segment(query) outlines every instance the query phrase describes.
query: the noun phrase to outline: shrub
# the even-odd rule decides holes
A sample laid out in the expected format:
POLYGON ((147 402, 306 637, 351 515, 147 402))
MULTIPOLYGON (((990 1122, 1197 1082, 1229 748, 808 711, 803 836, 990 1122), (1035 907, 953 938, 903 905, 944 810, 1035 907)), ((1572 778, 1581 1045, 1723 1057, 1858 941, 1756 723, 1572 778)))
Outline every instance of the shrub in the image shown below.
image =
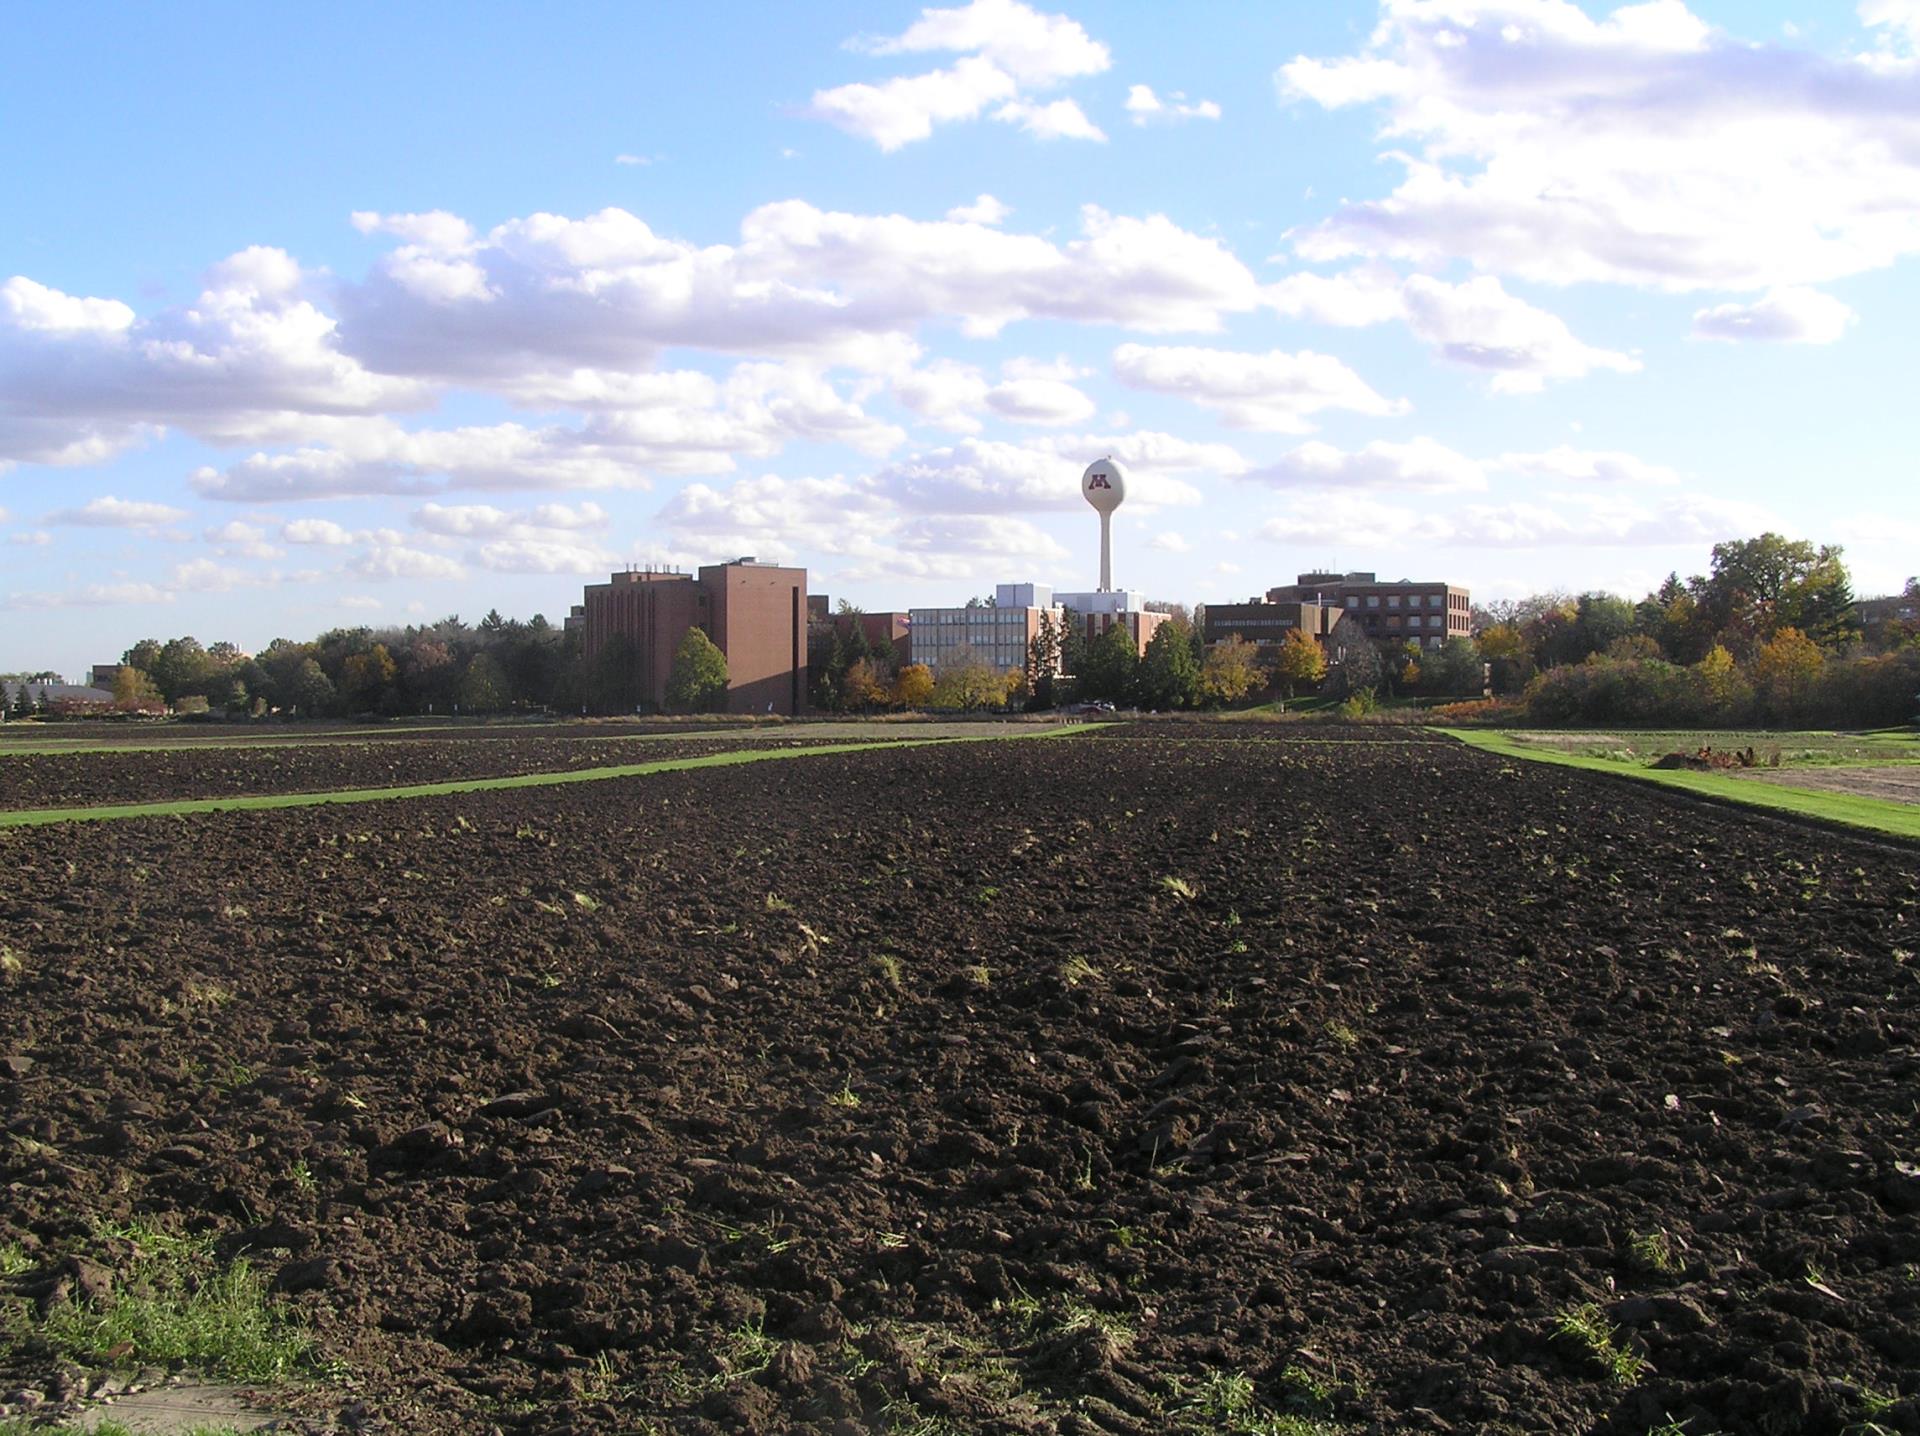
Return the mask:
POLYGON ((1499 724, 1520 722, 1527 714, 1522 705, 1506 698, 1468 700, 1440 705, 1431 710, 1431 716, 1437 721, 1449 724, 1471 723, 1499 724))

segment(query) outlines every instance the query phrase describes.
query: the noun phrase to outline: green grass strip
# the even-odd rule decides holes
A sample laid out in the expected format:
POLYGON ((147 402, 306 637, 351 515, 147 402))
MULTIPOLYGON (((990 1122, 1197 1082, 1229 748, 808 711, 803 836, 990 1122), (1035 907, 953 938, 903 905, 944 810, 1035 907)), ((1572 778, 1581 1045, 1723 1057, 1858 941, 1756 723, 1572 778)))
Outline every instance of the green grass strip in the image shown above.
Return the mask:
POLYGON ((743 750, 699 757, 565 771, 366 789, 208 799, 191 799, 81 808, 0 812, 0 828, 45 826, 60 823, 276 809, 339 804, 352 804, 600 781, 661 773, 833 754, 1048 737, 1090 731, 1096 724, 964 737, 895 740, 758 751, 743 750))
POLYGON ((1910 839, 1920 839, 1920 806, 1890 800, 1782 786, 1718 773, 1680 769, 1661 770, 1624 764, 1617 761, 1540 749, 1513 742, 1504 732, 1477 729, 1436 728, 1440 732, 1482 751, 1519 760, 1563 766, 1676 789, 1707 799, 1782 812, 1910 839))

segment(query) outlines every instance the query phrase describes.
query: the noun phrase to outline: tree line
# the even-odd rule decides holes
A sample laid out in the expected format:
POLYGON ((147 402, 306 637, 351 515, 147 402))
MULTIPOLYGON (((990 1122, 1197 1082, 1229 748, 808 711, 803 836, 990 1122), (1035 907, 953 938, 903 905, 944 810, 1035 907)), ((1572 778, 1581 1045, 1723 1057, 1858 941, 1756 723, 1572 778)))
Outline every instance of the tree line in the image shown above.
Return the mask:
MULTIPOLYGON (((1475 606, 1473 639, 1454 638, 1438 649, 1369 641, 1346 619, 1325 646, 1295 631, 1277 645, 1202 640, 1203 617, 1175 604, 1141 653, 1124 622, 1088 640, 1082 615, 1044 616, 1023 668, 998 672, 976 653, 952 654, 937 679, 924 663, 902 663, 890 640, 869 641, 852 606, 809 628, 809 692, 816 710, 1048 708, 1076 700, 1163 710, 1232 706, 1253 697, 1323 691, 1365 706, 1380 697, 1500 695, 1495 711, 1542 722, 1799 723, 1862 726, 1908 721, 1920 686, 1920 581, 1908 579, 1904 601, 1865 610, 1855 603, 1841 548, 1767 535, 1714 545, 1709 573, 1682 581, 1676 573, 1637 602, 1608 592, 1551 593, 1475 606)), ((257 655, 187 637, 141 640, 126 651, 114 684, 120 709, 302 715, 633 711, 643 692, 632 643, 611 639, 589 663, 577 638, 538 615, 522 623, 492 611, 476 626, 451 616, 428 625, 334 629, 306 642, 278 638, 257 655)), ((675 660, 667 704, 686 712, 723 706, 727 686, 724 656, 695 629, 675 660)))
MULTIPOLYGON (((879 709, 1046 710, 1072 702, 1102 702, 1162 711, 1230 706, 1283 680, 1294 686, 1313 686, 1325 675, 1326 663, 1317 643, 1287 646, 1276 666, 1254 644, 1236 638, 1206 646, 1199 626, 1180 605, 1164 605, 1168 615, 1141 651, 1128 623, 1117 622, 1088 641, 1086 618, 1067 608, 1059 622, 1043 611, 1022 668, 998 669, 966 645, 946 655, 937 678, 925 663, 902 662, 891 641, 871 642, 860 625, 861 610, 843 602, 835 619, 814 624, 810 632, 810 697, 817 711, 870 712, 879 709)), ((991 606, 976 599, 969 607, 991 606)))
POLYGON ((127 710, 164 706, 176 711, 263 715, 271 711, 294 715, 482 713, 555 708, 575 711, 591 699, 593 685, 575 638, 538 615, 524 622, 503 617, 495 610, 474 626, 453 615, 430 624, 382 628, 336 628, 304 642, 279 637, 254 656, 225 641, 203 646, 196 638, 142 639, 124 652, 115 682, 116 707, 127 710))
POLYGON ((1536 722, 1806 725, 1860 727, 1891 725, 1912 720, 1920 697, 1920 580, 1908 578, 1901 601, 1866 610, 1856 603, 1841 548, 1769 535, 1714 545, 1710 573, 1683 580, 1675 573, 1637 602, 1608 592, 1550 593, 1475 608, 1480 649, 1503 708, 1536 722))

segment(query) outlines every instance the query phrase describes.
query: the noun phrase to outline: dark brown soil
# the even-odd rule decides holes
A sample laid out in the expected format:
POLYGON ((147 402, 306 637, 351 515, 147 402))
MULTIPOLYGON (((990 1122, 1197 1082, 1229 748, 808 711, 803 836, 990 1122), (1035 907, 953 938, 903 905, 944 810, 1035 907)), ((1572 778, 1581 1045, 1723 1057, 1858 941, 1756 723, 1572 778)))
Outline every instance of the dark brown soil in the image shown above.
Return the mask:
POLYGON ((153 745, 222 746, 236 743, 297 746, 348 741, 396 742, 462 740, 472 742, 557 735, 622 736, 642 733, 689 734, 786 726, 785 720, 752 721, 704 716, 674 718, 474 720, 429 717, 396 721, 135 719, 42 721, 26 726, 0 729, 10 743, 29 746, 80 742, 107 747, 149 747, 153 745))
MULTIPOLYGON (((155 750, 127 753, 0 754, 0 811, 125 803, 155 800, 330 791, 618 766, 702 756, 748 748, 793 748, 851 740, 810 738, 799 732, 788 735, 669 737, 630 741, 594 736, 470 739, 420 736, 402 741, 155 750)), ((871 742, 912 737, 911 729, 876 729, 871 742)))
MULTIPOLYGON (((44 1292, 68 1251, 114 1261, 99 1224, 135 1216, 220 1232, 225 1252, 252 1251, 386 1430, 1244 1432, 1202 1406, 1241 1373, 1268 1411, 1313 1410, 1341 1432, 1645 1433, 1673 1419, 1689 1433, 1841 1433, 1863 1420, 1920 1432, 1920 1177, 1915 1110, 1920 868, 1909 851, 1787 829, 1649 789, 1429 743, 1301 741, 1034 740, 833 756, 557 789, 0 835, 0 936, 18 965, 0 976, 0 1234, 33 1260, 11 1289, 44 1292), (1591 1302, 1651 1366, 1623 1386, 1555 1323, 1591 1302)), ((51 1358, 17 1338, 0 1358, 0 1388, 57 1384, 51 1358)))
POLYGON ((1287 743, 1347 743, 1443 745, 1454 741, 1439 733, 1413 724, 1338 722, 1315 718, 1277 719, 1203 719, 1176 717, 1159 717, 1109 723, 1096 731, 1105 738, 1168 738, 1217 741, 1277 741, 1287 743))

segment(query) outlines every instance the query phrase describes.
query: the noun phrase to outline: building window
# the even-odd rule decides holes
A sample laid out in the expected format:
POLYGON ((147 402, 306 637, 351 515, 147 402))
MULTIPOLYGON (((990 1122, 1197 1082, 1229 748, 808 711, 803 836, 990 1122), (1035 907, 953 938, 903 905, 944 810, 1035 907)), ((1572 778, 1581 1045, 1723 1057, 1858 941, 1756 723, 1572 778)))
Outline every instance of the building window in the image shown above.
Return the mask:
POLYGON ((1388 597, 1388 607, 1391 609, 1399 609, 1401 605, 1400 595, 1393 595, 1388 597))
POLYGON ((1345 600, 1345 606, 1349 609, 1353 609, 1359 607, 1359 598, 1356 596, 1348 596, 1345 600))
POLYGON ((1438 608, 1441 603, 1441 595, 1437 594, 1432 594, 1428 596, 1428 606, 1431 608, 1438 608))
POLYGON ((1370 609, 1378 609, 1380 605, 1380 601, 1378 595, 1369 595, 1366 600, 1366 606, 1370 609))

